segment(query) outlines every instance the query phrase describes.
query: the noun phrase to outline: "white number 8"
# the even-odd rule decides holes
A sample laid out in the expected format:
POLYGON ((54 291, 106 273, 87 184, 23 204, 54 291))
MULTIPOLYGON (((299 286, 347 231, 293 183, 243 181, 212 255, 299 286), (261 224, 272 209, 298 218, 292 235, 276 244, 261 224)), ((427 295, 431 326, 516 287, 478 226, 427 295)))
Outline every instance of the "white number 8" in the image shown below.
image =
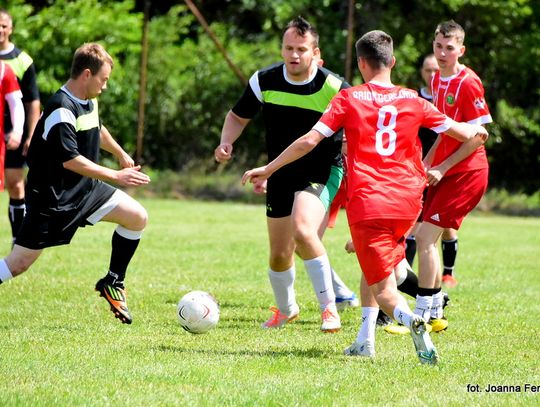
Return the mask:
POLYGON ((389 156, 395 152, 396 146, 396 139, 397 135, 395 131, 398 112, 395 106, 390 105, 386 105, 379 110, 378 115, 376 138, 376 151, 383 156, 389 156), (384 134, 388 134, 388 143, 387 147, 384 147, 383 139, 384 134), (386 121, 388 124, 384 125, 386 121), (388 115, 389 115, 389 119, 387 120, 388 115))

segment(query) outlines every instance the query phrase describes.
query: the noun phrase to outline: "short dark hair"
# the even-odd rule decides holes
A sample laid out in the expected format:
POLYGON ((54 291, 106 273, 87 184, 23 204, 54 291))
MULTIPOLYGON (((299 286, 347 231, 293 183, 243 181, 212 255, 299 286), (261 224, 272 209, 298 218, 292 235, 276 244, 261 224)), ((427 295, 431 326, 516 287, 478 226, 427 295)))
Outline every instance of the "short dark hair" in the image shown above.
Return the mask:
POLYGON ((390 35, 380 30, 373 30, 363 35, 356 43, 356 47, 357 57, 365 59, 372 68, 388 67, 392 64, 393 50, 393 41, 390 35))
POLYGON ((107 63, 113 68, 113 62, 112 58, 100 44, 94 43, 85 43, 75 51, 71 68, 71 78, 76 80, 85 69, 89 69, 92 75, 96 75, 104 64, 107 63))
POLYGON ((453 20, 445 21, 437 25, 435 32, 435 38, 438 34, 442 34, 444 38, 448 38, 455 37, 460 44, 464 43, 465 36, 465 32, 462 26, 453 20))
POLYGON ((304 37, 307 33, 311 33, 314 39, 314 47, 318 47, 319 41, 319 35, 315 27, 306 20, 301 16, 297 16, 297 17, 289 22, 283 31, 283 36, 289 29, 293 28, 299 36, 304 37))

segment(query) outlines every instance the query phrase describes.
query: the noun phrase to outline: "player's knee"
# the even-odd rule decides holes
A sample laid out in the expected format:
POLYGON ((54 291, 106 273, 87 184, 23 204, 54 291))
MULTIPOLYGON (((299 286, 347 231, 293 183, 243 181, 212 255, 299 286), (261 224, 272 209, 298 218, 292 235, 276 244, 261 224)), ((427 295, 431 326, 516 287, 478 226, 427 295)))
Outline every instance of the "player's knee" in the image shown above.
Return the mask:
POLYGON ((415 238, 418 252, 419 251, 420 252, 432 249, 434 246, 436 242, 433 241, 430 237, 425 235, 421 233, 420 233, 415 236, 415 238))
POLYGON ((310 244, 310 243, 316 235, 317 236, 316 232, 311 229, 311 228, 300 226, 301 227, 296 227, 293 232, 293 237, 296 244, 300 246, 304 246, 310 244))
POLYGON ((285 270, 291 267, 294 260, 293 256, 287 251, 281 251, 279 252, 270 254, 269 265, 272 270, 285 270))
POLYGON ((142 230, 146 227, 148 220, 148 214, 145 208, 140 205, 139 206, 138 208, 135 212, 132 219, 133 225, 132 225, 134 230, 142 230))
POLYGON ((22 199, 24 196, 24 181, 21 182, 17 180, 8 180, 6 177, 5 185, 6 189, 8 192, 10 198, 18 199, 22 199))

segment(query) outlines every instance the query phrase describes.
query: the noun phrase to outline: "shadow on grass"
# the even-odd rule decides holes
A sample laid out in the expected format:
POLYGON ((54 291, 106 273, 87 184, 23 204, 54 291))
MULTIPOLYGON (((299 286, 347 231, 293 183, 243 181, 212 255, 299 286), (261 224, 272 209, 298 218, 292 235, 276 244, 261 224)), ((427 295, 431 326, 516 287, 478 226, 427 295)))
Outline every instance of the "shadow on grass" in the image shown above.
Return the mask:
POLYGON ((291 349, 275 350, 250 350, 246 349, 242 350, 218 349, 214 348, 210 349, 196 349, 178 346, 164 345, 160 345, 151 349, 155 351, 160 352, 179 354, 198 354, 222 356, 243 356, 258 357, 287 358, 294 357, 312 359, 329 358, 327 357, 335 356, 333 352, 329 351, 324 351, 318 348, 302 349, 295 348, 291 349))

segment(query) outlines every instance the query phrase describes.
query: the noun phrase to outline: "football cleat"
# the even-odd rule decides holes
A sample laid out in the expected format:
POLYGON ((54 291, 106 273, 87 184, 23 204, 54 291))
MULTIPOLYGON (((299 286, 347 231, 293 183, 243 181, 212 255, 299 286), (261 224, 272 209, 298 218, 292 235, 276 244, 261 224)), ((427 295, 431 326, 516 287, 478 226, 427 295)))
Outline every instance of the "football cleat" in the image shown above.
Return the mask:
POLYGON ((356 308, 360 306, 360 302, 355 293, 351 293, 353 294, 349 297, 336 297, 335 299, 336 307, 338 311, 342 311, 346 309, 347 308, 356 308))
MULTIPOLYGON (((383 329, 388 333, 396 335, 406 335, 410 332, 409 328, 401 324, 394 324, 383 327, 385 328, 383 329)), ((432 326, 428 324, 427 323, 426 328, 426 329, 428 333, 432 331, 432 326)))
POLYGON ((449 324, 447 319, 443 316, 442 318, 430 318, 430 319, 427 325, 432 327, 432 331, 437 333, 443 331, 447 329, 449 324))
POLYGON ((367 340, 359 344, 356 340, 353 344, 344 350, 344 354, 347 356, 359 356, 373 358, 375 355, 375 350, 374 345, 371 341, 367 340))
POLYGON ((450 299, 448 293, 444 292, 442 292, 443 296, 443 301, 442 306, 443 310, 449 305, 450 299))
POLYGON ((453 275, 448 274, 442 276, 442 283, 449 288, 453 288, 457 286, 458 284, 458 282, 453 275))
POLYGON ((283 327, 286 324, 293 321, 298 318, 299 312, 299 308, 296 304, 296 306, 293 310, 290 315, 283 314, 277 307, 270 307, 270 311, 274 314, 265 322, 260 326, 264 329, 274 329, 283 327))
POLYGON ((392 319, 381 310, 380 309, 377 317, 376 324, 376 325, 381 327, 385 327, 391 325, 392 323, 392 319))
POLYGON ((337 332, 341 329, 341 325, 340 318, 335 305, 329 304, 321 314, 322 323, 320 328, 322 332, 328 333, 332 333, 337 332))
POLYGON ((116 286, 108 283, 104 277, 96 283, 95 290, 99 292, 101 297, 105 298, 109 304, 112 312, 122 323, 128 324, 132 324, 132 317, 127 306, 126 295, 126 290, 122 287, 116 286))
POLYGON ((426 323, 423 318, 415 314, 411 323, 411 328, 410 330, 411 334, 418 358, 422 364, 426 364, 433 365, 437 364, 439 358, 435 347, 432 342, 426 327, 426 323))

